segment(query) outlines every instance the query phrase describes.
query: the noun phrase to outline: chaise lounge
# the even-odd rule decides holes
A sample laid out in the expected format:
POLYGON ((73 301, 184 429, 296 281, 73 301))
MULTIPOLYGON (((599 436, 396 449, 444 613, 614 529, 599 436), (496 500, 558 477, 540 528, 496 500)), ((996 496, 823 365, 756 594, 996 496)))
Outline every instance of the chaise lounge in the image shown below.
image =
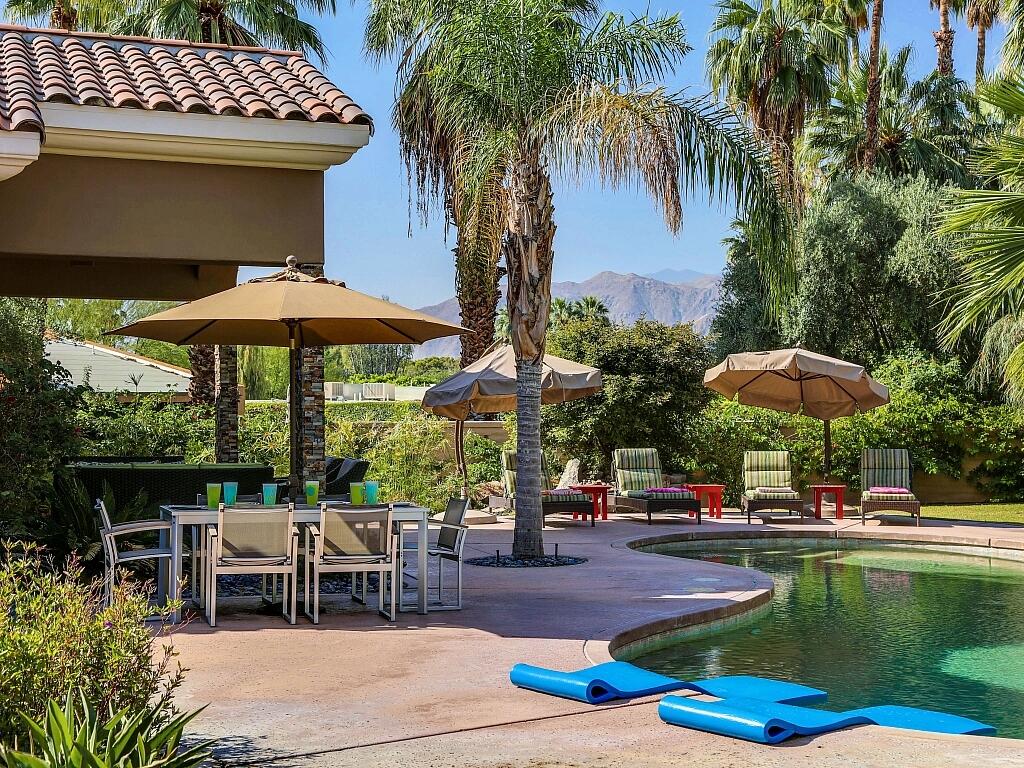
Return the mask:
POLYGON ((651 448, 614 449, 612 460, 612 468, 616 489, 611 503, 617 508, 626 508, 646 514, 648 525, 652 524, 652 514, 670 510, 675 510, 696 513, 696 524, 701 524, 701 505, 694 492, 684 488, 663 489, 664 481, 658 450, 651 448))
POLYGON ((747 513, 748 525, 752 520, 752 515, 764 510, 785 510, 803 515, 804 503, 799 493, 792 488, 792 475, 789 451, 747 451, 744 455, 744 491, 741 497, 741 509, 747 513))
POLYGON ((863 449, 861 461, 861 483, 862 487, 861 506, 862 524, 866 524, 866 514, 881 511, 909 512, 920 526, 920 502, 912 492, 911 483, 913 468, 908 449, 863 449))
MULTIPOLYGON (((593 513, 593 502, 589 495, 570 491, 563 492, 559 489, 552 489, 549 470, 546 460, 542 453, 541 480, 543 515, 562 514, 583 515, 584 520, 593 513)), ((501 455, 502 477, 505 497, 490 496, 488 506, 495 508, 499 507, 514 508, 516 488, 517 468, 515 451, 503 450, 501 455)))

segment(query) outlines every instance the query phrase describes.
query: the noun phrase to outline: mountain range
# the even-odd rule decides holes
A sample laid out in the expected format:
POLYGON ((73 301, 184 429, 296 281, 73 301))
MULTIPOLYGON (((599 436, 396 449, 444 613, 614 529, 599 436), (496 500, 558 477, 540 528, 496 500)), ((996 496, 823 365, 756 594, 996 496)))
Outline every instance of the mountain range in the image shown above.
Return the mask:
MULTIPOLYGON (((688 270, 665 269, 647 275, 623 274, 610 271, 603 271, 581 282, 567 281, 552 283, 552 297, 575 300, 591 294, 601 298, 608 308, 611 319, 616 322, 631 323, 642 317, 670 324, 692 322, 699 332, 706 332, 710 326, 719 293, 720 276, 688 270)), ((456 336, 429 341, 415 349, 416 358, 437 355, 459 356, 459 341, 456 336)), ((460 319, 457 299, 453 297, 441 303, 421 308, 422 312, 456 324, 460 319)))

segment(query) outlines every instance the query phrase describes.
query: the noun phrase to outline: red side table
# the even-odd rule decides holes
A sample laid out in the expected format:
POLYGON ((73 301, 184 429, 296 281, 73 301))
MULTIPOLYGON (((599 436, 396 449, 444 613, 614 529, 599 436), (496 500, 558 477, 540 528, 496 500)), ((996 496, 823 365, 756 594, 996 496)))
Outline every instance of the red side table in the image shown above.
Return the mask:
POLYGON ((699 503, 706 494, 708 498, 708 516, 711 518, 722 518, 723 503, 722 498, 724 490, 726 486, 721 484, 701 484, 687 483, 688 487, 694 492, 699 503))
MULTIPOLYGON (((573 490, 591 496, 593 507, 591 525, 595 527, 599 514, 603 520, 608 520, 608 494, 613 486, 603 483, 582 483, 568 486, 573 490)), ((572 516, 576 519, 576 512, 572 516)))
POLYGON ((836 520, 842 520, 844 512, 844 494, 846 486, 842 484, 820 484, 811 486, 814 494, 814 499, 815 519, 822 519, 822 504, 824 496, 830 494, 834 496, 836 505, 836 520))

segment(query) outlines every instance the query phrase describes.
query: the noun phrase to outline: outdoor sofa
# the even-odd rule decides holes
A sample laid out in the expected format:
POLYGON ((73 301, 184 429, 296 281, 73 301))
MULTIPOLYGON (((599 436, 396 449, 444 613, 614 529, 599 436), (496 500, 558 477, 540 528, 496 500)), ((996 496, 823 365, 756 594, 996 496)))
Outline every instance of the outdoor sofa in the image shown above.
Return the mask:
MULTIPOLYGON (((546 459, 542 453, 541 476, 542 506, 544 515, 553 514, 583 514, 585 518, 593 513, 593 502, 590 495, 571 491, 563 492, 559 489, 553 489, 546 459)), ((488 506, 492 508, 514 508, 517 474, 516 451, 503 450, 501 455, 502 479, 505 496, 489 496, 488 506)))
POLYGON ((907 449, 863 449, 861 459, 861 484, 862 488, 861 503, 862 524, 866 524, 866 514, 881 511, 909 512, 919 526, 921 504, 912 491, 913 466, 907 449))
POLYGON ((741 508, 747 515, 748 524, 752 521, 752 515, 764 510, 784 510, 799 513, 802 517, 804 510, 804 503, 800 494, 792 488, 792 475, 789 451, 745 451, 743 465, 744 492, 741 497, 741 508))
POLYGON ((696 523, 701 524, 701 505, 694 492, 685 488, 673 489, 663 488, 664 482, 661 463, 657 449, 651 448, 614 449, 612 459, 612 470, 615 483, 615 491, 611 502, 617 510, 623 508, 637 511, 646 515, 648 524, 652 524, 652 515, 669 510, 696 512, 696 523))

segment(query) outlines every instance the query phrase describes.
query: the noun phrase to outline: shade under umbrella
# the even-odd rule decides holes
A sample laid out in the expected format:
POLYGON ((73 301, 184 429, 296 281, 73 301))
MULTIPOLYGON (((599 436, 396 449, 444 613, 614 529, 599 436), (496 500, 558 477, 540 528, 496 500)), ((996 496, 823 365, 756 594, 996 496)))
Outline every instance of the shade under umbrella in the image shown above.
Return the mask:
MULTIPOLYGON (((514 350, 510 345, 503 345, 428 390, 423 397, 422 407, 435 414, 458 420, 467 419, 471 412, 482 413, 510 412, 516 410, 516 362, 514 350)), ((598 392, 602 385, 601 373, 598 369, 551 355, 545 355, 543 361, 541 387, 542 403, 549 404, 569 401, 598 392)))
POLYGON ((718 365, 706 371, 704 379, 705 386, 741 403, 792 413, 801 412, 825 422, 825 473, 830 472, 831 454, 830 419, 869 410, 890 402, 887 387, 873 379, 862 366, 798 348, 733 354, 718 365))
MULTIPOLYGON (((510 345, 502 345, 465 368, 427 390, 422 401, 422 407, 429 412, 456 420, 455 444, 458 464, 464 479, 463 493, 467 493, 467 470, 463 446, 464 423, 471 413, 495 413, 515 411, 517 406, 516 385, 516 362, 514 350, 510 345)), ((596 393, 602 387, 602 375, 598 369, 551 355, 544 355, 542 367, 541 392, 542 404, 552 404, 574 400, 596 393)))
POLYGON ((286 269, 266 277, 257 278, 224 291, 169 309, 106 333, 155 339, 182 345, 199 344, 285 346, 290 348, 291 485, 296 490, 301 472, 301 348, 353 344, 412 344, 466 332, 462 327, 347 288, 344 283, 307 275, 299 270, 295 256, 288 256, 286 269))

